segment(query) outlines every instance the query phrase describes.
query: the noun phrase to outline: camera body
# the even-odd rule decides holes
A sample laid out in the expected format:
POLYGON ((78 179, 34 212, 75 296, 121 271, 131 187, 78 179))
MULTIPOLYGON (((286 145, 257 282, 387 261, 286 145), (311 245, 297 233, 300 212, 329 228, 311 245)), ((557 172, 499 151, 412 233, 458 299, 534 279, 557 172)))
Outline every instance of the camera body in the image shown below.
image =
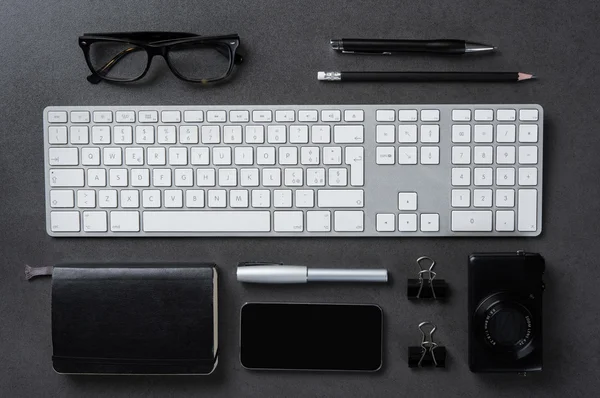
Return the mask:
POLYGON ((542 330, 542 295, 544 288, 542 277, 546 265, 542 255, 520 251, 515 253, 476 253, 469 256, 469 368, 474 372, 526 372, 542 370, 543 341, 542 330))

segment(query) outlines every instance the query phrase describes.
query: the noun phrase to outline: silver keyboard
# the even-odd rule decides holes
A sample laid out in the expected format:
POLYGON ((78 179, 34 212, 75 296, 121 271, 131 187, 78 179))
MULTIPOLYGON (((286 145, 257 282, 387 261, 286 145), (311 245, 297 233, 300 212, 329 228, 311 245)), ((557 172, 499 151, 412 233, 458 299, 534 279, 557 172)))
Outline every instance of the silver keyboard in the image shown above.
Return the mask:
POLYGON ((44 130, 47 233, 52 236, 303 236, 375 236, 388 237, 491 236, 538 236, 541 232, 542 210, 543 110, 540 105, 344 105, 49 107, 44 110, 44 130))

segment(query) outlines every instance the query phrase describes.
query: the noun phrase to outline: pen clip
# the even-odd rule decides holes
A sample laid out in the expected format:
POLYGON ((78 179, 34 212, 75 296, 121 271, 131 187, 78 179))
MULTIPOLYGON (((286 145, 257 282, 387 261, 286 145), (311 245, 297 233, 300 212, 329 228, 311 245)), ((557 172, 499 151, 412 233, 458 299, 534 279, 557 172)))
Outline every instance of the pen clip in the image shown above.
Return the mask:
POLYGON ((344 51, 340 51, 344 54, 350 54, 369 55, 389 55, 393 54, 391 52, 369 51, 356 51, 342 50, 344 51))
POLYGON ((284 265, 284 263, 282 262, 265 262, 255 261, 253 262, 242 262, 238 263, 238 267, 251 266, 259 266, 278 265, 284 265))

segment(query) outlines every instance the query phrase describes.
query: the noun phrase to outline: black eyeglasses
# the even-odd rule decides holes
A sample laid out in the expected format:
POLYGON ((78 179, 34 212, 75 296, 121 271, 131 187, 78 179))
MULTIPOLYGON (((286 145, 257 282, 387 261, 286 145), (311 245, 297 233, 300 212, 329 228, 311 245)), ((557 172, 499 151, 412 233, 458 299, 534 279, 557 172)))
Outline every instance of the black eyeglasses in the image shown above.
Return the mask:
POLYGON ((129 33, 107 33, 85 34, 79 37, 79 44, 84 53, 86 62, 92 73, 87 79, 91 84, 96 84, 103 80, 118 82, 132 82, 143 78, 148 71, 154 56, 163 56, 174 75, 185 81, 201 83, 214 83, 225 79, 231 75, 235 65, 242 64, 243 56, 235 53, 241 41, 237 34, 205 37, 190 33, 172 32, 131 32, 129 33))

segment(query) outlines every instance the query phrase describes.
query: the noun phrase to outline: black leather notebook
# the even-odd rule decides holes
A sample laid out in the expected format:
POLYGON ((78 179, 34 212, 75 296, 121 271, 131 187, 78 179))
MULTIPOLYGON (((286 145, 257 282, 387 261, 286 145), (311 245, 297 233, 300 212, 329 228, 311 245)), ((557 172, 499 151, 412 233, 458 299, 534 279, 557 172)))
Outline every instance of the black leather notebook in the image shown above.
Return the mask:
POLYGON ((59 373, 82 374, 210 374, 216 366, 218 358, 217 299, 217 272, 214 264, 199 263, 187 264, 75 264, 54 266, 52 293, 52 319, 53 367, 59 373))

